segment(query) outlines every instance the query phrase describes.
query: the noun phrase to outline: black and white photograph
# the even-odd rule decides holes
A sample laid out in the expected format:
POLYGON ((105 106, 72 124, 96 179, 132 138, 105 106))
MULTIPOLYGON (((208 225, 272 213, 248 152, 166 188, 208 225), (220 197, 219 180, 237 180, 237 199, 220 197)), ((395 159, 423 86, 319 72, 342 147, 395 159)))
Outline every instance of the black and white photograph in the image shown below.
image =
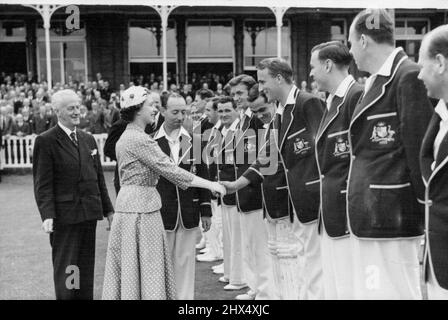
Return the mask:
POLYGON ((399 2, 348 0, 153 0, 0 0, 0 300, 176 300, 173 313, 213 319, 213 315, 268 317, 278 301, 375 300, 448 300, 448 1, 438 0, 411 0, 399 2), (220 301, 221 308, 195 307, 204 301, 220 301))

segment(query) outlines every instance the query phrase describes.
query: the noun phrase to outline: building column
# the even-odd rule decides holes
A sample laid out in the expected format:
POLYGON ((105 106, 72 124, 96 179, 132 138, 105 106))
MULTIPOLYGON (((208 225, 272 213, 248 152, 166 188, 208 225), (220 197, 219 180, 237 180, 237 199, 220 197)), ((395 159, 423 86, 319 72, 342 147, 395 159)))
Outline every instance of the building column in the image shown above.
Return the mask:
POLYGON ((234 69, 235 71, 235 75, 238 75, 244 73, 244 21, 242 17, 237 17, 234 21, 234 29, 235 61, 235 65, 234 69))
POLYGON ((27 59, 27 71, 32 71, 35 77, 36 75, 37 77, 37 49, 36 26, 36 20, 34 19, 28 19, 25 21, 26 27, 26 37, 27 59))
POLYGON ((186 70, 186 21, 185 17, 178 17, 176 20, 176 28, 177 50, 177 67, 178 79, 179 83, 187 83, 186 70))
POLYGON ((296 14, 291 17, 291 37, 290 41, 291 45, 291 66, 293 70, 293 78, 298 82, 300 82, 300 79, 298 79, 299 69, 299 45, 300 47, 299 37, 300 31, 299 33, 300 28, 299 23, 300 19, 300 15, 296 14))
POLYGON ((270 7, 271 10, 274 14, 276 19, 277 35, 277 57, 280 58, 282 57, 282 35, 283 17, 285 13, 288 9, 290 7, 270 7))

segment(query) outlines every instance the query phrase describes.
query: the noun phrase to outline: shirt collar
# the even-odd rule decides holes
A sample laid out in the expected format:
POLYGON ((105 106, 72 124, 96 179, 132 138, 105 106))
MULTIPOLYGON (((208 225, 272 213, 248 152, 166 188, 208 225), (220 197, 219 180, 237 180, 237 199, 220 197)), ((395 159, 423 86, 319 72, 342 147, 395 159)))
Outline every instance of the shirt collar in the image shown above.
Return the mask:
POLYGON ((448 121, 448 110, 446 104, 443 99, 440 99, 435 109, 435 112, 439 115, 443 122, 444 122, 448 121))
MULTIPOLYGON (((286 101, 285 106, 291 104, 295 104, 295 95, 296 89, 299 89, 294 85, 293 85, 289 93, 286 101)), ((276 113, 282 115, 283 113, 284 106, 279 102, 276 113)))
POLYGON ((403 47, 399 47, 395 49, 394 50, 389 56, 383 64, 379 70, 375 75, 390 76, 390 74, 391 76, 393 63, 396 57, 399 52, 403 51, 403 47))
POLYGON ((214 128, 219 129, 221 125, 221 120, 218 120, 216 124, 215 123, 214 128))
POLYGON ((229 128, 224 127, 222 128, 222 132, 223 134, 228 132, 229 131, 235 131, 239 122, 240 122, 240 120, 238 117, 237 120, 236 118, 232 124, 231 124, 229 128))
POLYGON ((76 130, 76 126, 75 129, 73 131, 68 128, 65 126, 59 121, 58 120, 58 124, 63 131, 71 138, 70 135, 72 132, 75 132, 75 135, 77 135, 76 130))
POLYGON ((154 139, 156 140, 162 137, 165 137, 168 141, 175 142, 179 141, 180 136, 182 135, 187 136, 190 140, 191 138, 191 136, 183 126, 181 126, 177 136, 174 139, 169 136, 166 132, 164 128, 165 127, 165 123, 163 124, 162 124, 157 133, 154 139))
POLYGON ((330 94, 326 100, 326 102, 328 110, 329 110, 334 96, 343 97, 345 96, 348 90, 350 85, 354 79, 351 75, 348 75, 339 85, 334 94, 330 94))

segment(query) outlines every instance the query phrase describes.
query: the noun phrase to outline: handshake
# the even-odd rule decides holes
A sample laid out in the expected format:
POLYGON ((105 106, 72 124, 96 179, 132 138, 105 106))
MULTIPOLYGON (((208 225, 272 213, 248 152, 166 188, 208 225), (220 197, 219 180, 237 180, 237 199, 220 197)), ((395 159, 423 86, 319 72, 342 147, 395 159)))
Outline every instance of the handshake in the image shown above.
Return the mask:
POLYGON ((227 194, 231 194, 242 188, 243 188, 249 184, 249 182, 246 178, 242 177, 235 181, 228 181, 212 182, 212 185, 210 189, 215 196, 223 196, 227 194))

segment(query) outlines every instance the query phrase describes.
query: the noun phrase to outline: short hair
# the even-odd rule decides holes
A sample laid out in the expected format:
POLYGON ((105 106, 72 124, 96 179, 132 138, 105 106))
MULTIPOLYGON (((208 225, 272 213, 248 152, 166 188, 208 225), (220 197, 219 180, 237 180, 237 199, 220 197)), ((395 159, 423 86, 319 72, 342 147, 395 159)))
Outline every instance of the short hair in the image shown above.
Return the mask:
POLYGON ((269 72, 269 74, 273 77, 277 77, 275 76, 280 75, 285 79, 286 83, 291 84, 292 82, 293 76, 293 72, 291 67, 289 63, 283 59, 281 58, 266 58, 259 62, 256 67, 259 70, 263 70, 267 68, 269 72))
POLYGON ((229 103, 229 101, 232 105, 233 109, 236 109, 237 107, 236 103, 234 99, 228 96, 223 96, 221 97, 220 97, 217 103, 218 106, 218 104, 222 104, 229 103))
POLYGON ((213 110, 217 110, 218 106, 218 104, 221 98, 225 96, 218 96, 220 97, 215 97, 211 99, 212 103, 212 106, 213 110))
POLYGON ((245 85, 248 91, 257 83, 253 77, 245 74, 241 74, 231 79, 228 83, 230 87, 234 87, 240 84, 241 84, 245 85))
POLYGON ((68 98, 75 100, 80 101, 80 99, 78 95, 73 90, 69 89, 65 89, 57 92, 52 95, 51 100, 51 106, 55 109, 59 109, 59 108, 66 100, 68 98))
POLYGON ((142 103, 125 108, 120 109, 120 111, 121 119, 122 119, 127 122, 131 122, 134 120, 137 113, 138 112, 139 112, 145 102, 144 100, 142 103))
POLYGON ((267 103, 268 99, 263 91, 259 91, 259 86, 260 85, 256 84, 249 90, 247 101, 250 103, 254 102, 256 100, 260 97, 264 97, 263 98, 267 103))
POLYGON ((197 95, 203 100, 207 98, 212 98, 214 95, 213 91, 212 91, 208 89, 201 89, 197 91, 196 94, 197 95))
POLYGON ((428 46, 428 56, 433 59, 437 54, 441 54, 446 58, 448 58, 448 25, 444 25, 438 27, 427 34, 428 40, 429 41, 428 46))
POLYGON ((173 93, 169 93, 166 98, 166 102, 165 109, 167 109, 169 100, 181 100, 186 107, 186 102, 182 95, 179 94, 175 92, 171 92, 173 93))
POLYGON ((339 41, 330 41, 317 45, 312 48, 311 53, 318 51, 318 60, 323 61, 329 59, 339 67, 348 67, 352 61, 352 56, 349 51, 349 49, 346 45, 339 41))
POLYGON ((373 39, 376 43, 381 44, 385 43, 393 46, 395 45, 394 32, 394 24, 393 20, 387 11, 383 9, 366 9, 358 13, 353 22, 355 30, 358 36, 358 40, 362 34, 367 35, 373 39))

